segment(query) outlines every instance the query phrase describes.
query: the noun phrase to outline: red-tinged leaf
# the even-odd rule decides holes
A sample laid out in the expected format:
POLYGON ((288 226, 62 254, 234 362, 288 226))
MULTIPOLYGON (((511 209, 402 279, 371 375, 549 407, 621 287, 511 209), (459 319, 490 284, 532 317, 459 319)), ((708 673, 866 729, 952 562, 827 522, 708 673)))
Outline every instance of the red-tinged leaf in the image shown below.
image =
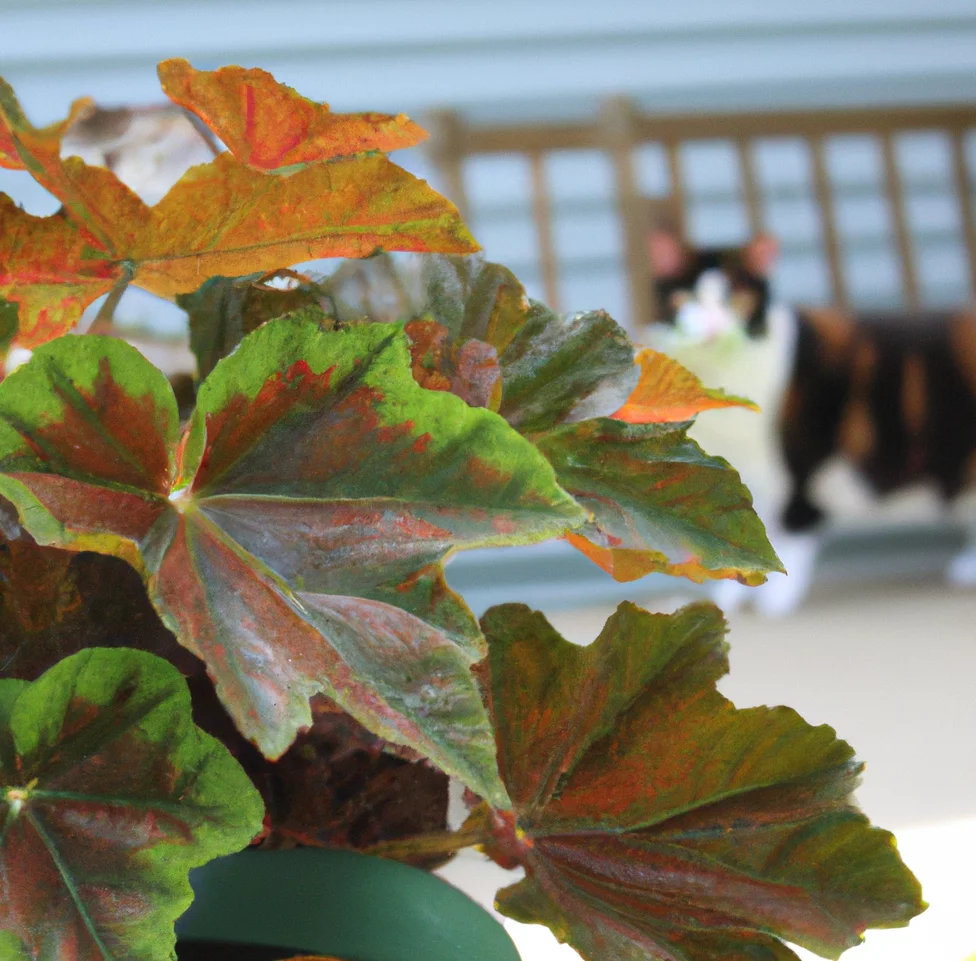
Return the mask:
POLYGON ((615 419, 634 424, 681 422, 690 420, 705 410, 735 407, 742 407, 758 411, 758 407, 748 399, 726 394, 723 390, 705 388, 697 377, 676 361, 664 354, 645 348, 636 358, 640 368, 640 379, 626 403, 613 415, 615 419))
POLYGON ((45 346, 0 386, 0 492, 14 503, 26 528, 42 544, 116 554, 144 573, 153 602, 182 645, 204 660, 237 727, 269 757, 279 757, 311 719, 308 698, 321 691, 386 740, 413 746, 484 794, 498 797, 492 737, 468 668, 482 653, 480 635, 468 609, 444 582, 441 560, 453 549, 544 540, 584 520, 585 513, 558 487, 545 460, 497 416, 468 407, 452 396, 421 390, 411 378, 405 335, 397 326, 371 325, 329 333, 312 317, 269 322, 243 341, 200 388, 196 410, 177 447, 175 401, 165 378, 129 346, 109 338, 64 339, 45 346))
POLYGON ((98 258, 99 244, 62 213, 49 217, 35 217, 18 208, 8 197, 0 193, 0 296, 13 305, 19 315, 16 340, 19 345, 30 349, 69 330, 78 322, 85 307, 112 287, 120 275, 119 267, 110 260, 98 258))
POLYGON ((61 159, 61 140, 66 126, 91 109, 91 103, 80 101, 72 108, 72 116, 53 134, 33 127, 22 110, 10 86, 0 78, 0 128, 14 144, 24 169, 64 204, 64 212, 104 249, 108 250, 131 238, 135 223, 141 228, 148 218, 148 208, 109 171, 88 167, 76 158, 61 159))
POLYGON ((497 408, 501 394, 501 370, 495 349, 488 343, 478 340, 469 340, 458 346, 451 343, 448 330, 434 320, 419 319, 406 323, 405 330, 409 339, 414 379, 423 387, 430 390, 449 391, 462 398, 469 406, 497 408))
POLYGON ((426 138, 426 133, 404 115, 395 116, 376 113, 334 114, 326 104, 308 100, 264 70, 229 66, 213 71, 197 71, 183 58, 162 61, 158 69, 162 88, 170 99, 196 114, 223 142, 240 161, 259 170, 271 171, 377 151, 386 152, 416 145, 426 138))
POLYGON ((110 958, 157 961, 171 958, 175 941, 173 923, 193 900, 187 872, 209 860, 242 849, 261 827, 261 799, 239 766, 219 743, 192 725, 188 689, 175 667, 142 651, 95 648, 63 660, 34 682, 0 679, 0 929, 5 956, 50 961, 105 961, 110 958))
POLYGON ((380 250, 470 252, 478 249, 454 207, 426 184, 379 155, 362 155, 307 167, 287 176, 270 175, 241 164, 228 152, 189 170, 155 207, 149 208, 109 170, 88 166, 76 156, 61 160, 24 116, 8 87, 4 87, 0 110, 0 126, 14 138, 24 156, 33 158, 31 172, 65 204, 63 212, 50 218, 30 218, 0 194, 0 296, 20 305, 21 346, 32 347, 71 328, 84 308, 116 281, 126 280, 165 298, 193 291, 208 277, 245 275, 322 257, 362 257, 380 250))
POLYGON ((340 320, 409 321, 419 382, 432 389, 450 389, 470 403, 474 400, 499 412, 523 434, 534 435, 558 425, 611 414, 624 403, 639 380, 632 346, 625 332, 602 310, 561 316, 529 298, 511 271, 477 257, 425 256, 404 261, 377 258, 360 264, 345 265, 323 284, 331 312, 340 320), (496 377, 492 350, 496 354, 500 387, 496 377))
POLYGON ((567 534, 569 542, 619 581, 630 581, 656 571, 696 580, 734 578, 751 585, 762 584, 768 572, 783 570, 744 485, 727 461, 707 455, 685 435, 685 425, 629 425, 605 417, 559 428, 537 439, 537 445, 553 466, 560 484, 592 513, 592 521, 581 530, 567 534))
POLYGON ((453 206, 426 184, 381 156, 358 157, 306 168, 286 178, 253 171, 224 153, 210 164, 192 168, 154 209, 153 225, 127 255, 139 265, 134 283, 164 297, 196 290, 201 279, 217 275, 237 276, 324 257, 362 257, 379 250, 471 252, 478 249, 453 206), (224 217, 214 219, 214 211, 228 211, 224 217))
POLYGON ((850 747, 827 726, 812 727, 787 708, 736 709, 714 686, 728 668, 722 613, 709 605, 692 606, 672 615, 653 615, 625 602, 588 648, 565 642, 541 615, 517 604, 490 609, 482 623, 490 647, 483 677, 497 739, 500 769, 515 810, 496 814, 497 845, 524 864, 527 879, 498 893, 498 909, 519 921, 546 924, 590 961, 797 961, 781 938, 832 958, 859 942, 865 928, 903 926, 924 908, 917 881, 899 860, 891 834, 871 826, 851 801, 860 768, 850 747))

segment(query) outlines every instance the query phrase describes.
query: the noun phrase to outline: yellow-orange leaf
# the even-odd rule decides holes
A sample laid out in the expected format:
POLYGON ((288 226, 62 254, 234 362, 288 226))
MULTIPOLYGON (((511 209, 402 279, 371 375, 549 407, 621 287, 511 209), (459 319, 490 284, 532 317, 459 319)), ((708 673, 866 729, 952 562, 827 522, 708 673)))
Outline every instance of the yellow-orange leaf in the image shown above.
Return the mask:
POLYGON ((402 114, 395 116, 377 113, 345 114, 331 113, 328 104, 308 100, 264 70, 230 66, 214 71, 197 71, 183 58, 162 61, 158 69, 163 90, 171 100, 193 112, 215 133, 241 162, 258 169, 268 171, 375 151, 386 152, 415 145, 427 137, 425 131, 402 114))
POLYGON ((207 278, 218 275, 237 276, 325 257, 363 257, 377 250, 471 252, 479 249, 452 205, 421 180, 381 156, 360 157, 307 167, 288 177, 265 174, 242 165, 229 154, 222 154, 211 163, 192 168, 153 210, 152 226, 127 254, 137 266, 134 283, 164 297, 194 290, 207 278))
POLYGON ((664 552, 623 547, 603 547, 581 534, 567 532, 564 539, 619 582, 629 582, 656 572, 663 572, 673 576, 683 576, 699 584, 706 579, 735 579, 750 586, 758 586, 765 582, 765 573, 752 571, 746 572, 734 566, 705 569, 699 560, 672 563, 664 552))
POLYGON ((33 170, 33 156, 57 157, 60 152, 62 139, 67 130, 77 121, 92 111, 94 106, 90 97, 73 101, 66 119, 44 128, 33 128, 26 120, 8 84, 0 78, 0 167, 15 170, 33 170))
POLYGON ((264 72, 234 69, 200 74, 183 61, 166 61, 160 69, 165 81, 178 88, 181 80, 193 96, 214 97, 224 105, 216 113, 220 133, 249 161, 245 164, 230 151, 189 170, 155 207, 149 207, 106 168, 88 166, 79 157, 60 158, 61 134, 90 105, 80 100, 64 124, 40 130, 30 123, 9 86, 0 79, 0 155, 6 165, 25 169, 64 203, 63 211, 51 218, 35 218, 20 211, 5 197, 0 205, 0 298, 18 305, 18 345, 32 348, 71 329, 89 304, 117 282, 129 282, 166 298, 192 291, 214 275, 237 276, 279 269, 307 260, 329 257, 364 257, 381 250, 469 253, 478 249, 453 204, 377 151, 416 142, 422 132, 404 118, 341 117, 279 85, 264 72), (286 176, 278 169, 279 161, 292 167, 286 176), (233 89, 238 101, 236 115, 231 107, 233 89), (302 163, 333 158, 331 163, 302 163), (271 166, 275 174, 254 167, 271 166))
POLYGON ((380 249, 468 253, 478 249, 453 205, 417 178, 378 154, 307 167, 288 177, 265 174, 242 165, 227 152, 209 163, 192 168, 155 207, 149 208, 106 169, 86 166, 79 158, 68 158, 63 166, 65 180, 100 216, 100 241, 62 215, 37 219, 18 210, 8 198, 0 209, 0 296, 22 305, 18 345, 31 348, 71 329, 87 306, 126 272, 134 284, 166 298, 196 289, 205 280, 215 275, 237 276, 323 257, 362 257, 380 249))
POLYGON ((688 420, 705 410, 734 407, 744 407, 758 412, 758 406, 747 399, 727 394, 721 390, 705 388, 697 377, 681 365, 666 355, 646 348, 639 353, 636 360, 641 369, 640 380, 624 406, 613 415, 614 419, 634 424, 680 422, 688 420))
POLYGON ((91 100, 76 101, 65 121, 47 128, 35 128, 27 118, 9 85, 0 78, 0 156, 12 148, 11 165, 26 171, 64 204, 66 213, 105 246, 113 241, 113 224, 128 218, 133 205, 142 203, 112 175, 105 171, 86 167, 75 158, 63 161, 61 157, 61 139, 66 128, 93 107, 91 100))

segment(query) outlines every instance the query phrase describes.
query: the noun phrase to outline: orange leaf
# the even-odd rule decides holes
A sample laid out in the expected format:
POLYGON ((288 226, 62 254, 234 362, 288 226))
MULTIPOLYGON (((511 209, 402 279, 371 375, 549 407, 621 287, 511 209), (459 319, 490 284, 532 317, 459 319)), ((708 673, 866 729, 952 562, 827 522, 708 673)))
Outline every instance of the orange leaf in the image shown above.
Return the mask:
POLYGON ((306 167, 287 177, 268 175, 246 167, 226 152, 209 164, 193 167, 152 210, 152 222, 125 256, 136 264, 135 284, 165 297, 194 290, 207 278, 218 275, 237 276, 325 257, 364 257, 377 250, 470 252, 478 249, 453 205, 423 182, 382 156, 366 156, 306 167))
POLYGON ((377 113, 337 114, 331 112, 328 105, 307 99, 263 70, 230 66, 214 71, 196 71, 184 58, 162 61, 158 69, 163 90, 171 100, 193 112, 218 135, 237 159, 251 167, 266 171, 329 160, 374 151, 386 152, 415 145, 425 139, 426 132, 402 114, 395 116, 377 113))
POLYGON ((747 399, 727 394, 721 390, 705 388, 695 375, 666 355, 646 348, 639 353, 636 359, 641 368, 640 380, 624 406, 613 415, 614 419, 636 424, 676 422, 689 420, 705 410, 734 407, 743 407, 758 412, 758 406, 747 399))
POLYGON ((166 298, 194 290, 214 275, 236 276, 285 267, 302 261, 325 257, 364 257, 378 250, 469 252, 479 249, 451 203, 382 155, 364 155, 298 169, 290 176, 270 175, 243 165, 228 152, 190 170, 155 207, 149 208, 108 169, 88 166, 76 156, 60 160, 57 139, 31 127, 6 84, 0 87, 0 124, 35 177, 66 204, 63 212, 46 219, 24 214, 6 197, 0 205, 0 296, 19 305, 20 327, 16 343, 30 349, 71 329, 89 304, 122 278, 166 298))

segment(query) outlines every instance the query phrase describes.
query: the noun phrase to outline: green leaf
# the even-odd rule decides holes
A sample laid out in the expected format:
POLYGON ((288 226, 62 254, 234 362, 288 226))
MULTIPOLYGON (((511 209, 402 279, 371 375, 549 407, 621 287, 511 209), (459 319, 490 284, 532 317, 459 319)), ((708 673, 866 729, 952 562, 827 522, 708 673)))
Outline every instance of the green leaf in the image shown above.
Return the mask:
POLYGON ((513 273, 503 266, 489 262, 481 255, 462 256, 436 255, 421 255, 421 281, 423 300, 417 313, 425 313, 445 327, 454 341, 459 342, 475 339, 488 343, 501 355, 524 324, 530 302, 522 286, 513 273))
POLYGON ((610 316, 602 311, 560 316, 541 304, 533 303, 525 316, 524 324, 500 357, 503 391, 500 413, 522 434, 537 434, 561 424, 611 414, 623 405, 637 384, 640 372, 634 361, 634 349, 626 334, 610 316))
POLYGON ((831 728, 810 726, 787 707, 738 710, 714 688, 728 666, 722 614, 711 605, 695 605, 672 615, 653 615, 625 602, 588 648, 567 643, 540 615, 519 604, 492 608, 481 621, 490 646, 483 677, 497 737, 500 769, 515 811, 496 814, 496 855, 515 856, 526 867, 526 879, 498 893, 498 909, 519 921, 547 924, 591 961, 797 961, 779 937, 834 959, 860 940, 865 928, 902 926, 924 909, 918 883, 899 858, 891 834, 871 826, 851 801, 861 766, 831 728))
POLYGON ((601 418, 559 428, 538 439, 537 444, 553 466, 561 485, 593 513, 593 522, 567 539, 619 581, 629 581, 655 571, 685 576, 699 582, 707 578, 736 578, 751 585, 764 582, 766 572, 783 569, 753 508, 751 495, 725 460, 707 455, 685 435, 686 425, 645 424, 633 425, 601 418))
POLYGON ((44 346, 0 388, 0 493, 14 503, 27 530, 42 544, 120 555, 142 571, 153 603, 181 644, 205 661, 221 698, 240 731, 272 759, 282 754, 311 719, 308 699, 325 692, 377 735, 418 749, 484 796, 500 797, 490 726, 468 668, 483 655, 482 640, 470 611, 444 581, 441 561, 454 548, 524 543, 551 537, 585 520, 585 512, 558 486, 546 460, 493 413, 469 408, 454 396, 422 390, 411 378, 405 336, 396 325, 372 325, 325 333, 316 317, 275 320, 248 336, 201 387, 195 412, 178 444, 175 402, 163 375, 126 344, 107 338, 67 338, 44 346))
POLYGON ((0 377, 3 372, 3 359, 17 333, 19 321, 18 316, 19 310, 17 304, 0 298, 0 377))
POLYGON ((8 680, 0 682, 0 730, 8 748, 0 765, 0 932, 0 956, 45 961, 110 961, 164 961, 174 956, 174 921, 193 900, 187 876, 190 869, 245 847, 261 828, 263 807, 258 793, 224 747, 192 725, 188 688, 177 670, 161 659, 140 651, 91 649, 63 660, 32 684, 8 680))

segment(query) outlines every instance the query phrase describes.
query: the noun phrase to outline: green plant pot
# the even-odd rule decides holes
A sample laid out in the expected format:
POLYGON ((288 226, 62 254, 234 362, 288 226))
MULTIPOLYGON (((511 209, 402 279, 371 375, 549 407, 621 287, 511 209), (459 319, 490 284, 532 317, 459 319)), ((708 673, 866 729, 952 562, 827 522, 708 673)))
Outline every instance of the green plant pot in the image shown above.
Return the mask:
POLYGON ((519 955, 506 931, 490 914, 457 889, 429 873, 399 863, 343 850, 302 849, 276 852, 248 851, 215 860, 190 874, 196 897, 191 907, 177 924, 180 961, 217 960, 234 957, 235 961, 272 961, 303 953, 331 955, 349 961, 519 961, 519 955))

